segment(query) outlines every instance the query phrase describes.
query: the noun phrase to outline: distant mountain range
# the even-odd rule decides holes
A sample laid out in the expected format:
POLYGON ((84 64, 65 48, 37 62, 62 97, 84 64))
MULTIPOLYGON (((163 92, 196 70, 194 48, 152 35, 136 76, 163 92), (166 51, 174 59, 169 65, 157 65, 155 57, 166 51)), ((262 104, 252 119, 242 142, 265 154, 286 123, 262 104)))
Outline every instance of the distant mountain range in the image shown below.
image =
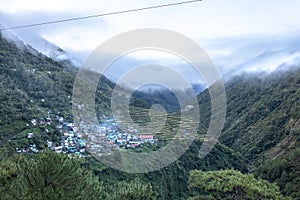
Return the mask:
MULTIPOLYGON (((258 38, 258 45, 265 45, 267 48, 257 47, 258 50, 251 50, 257 41, 252 44, 246 43, 240 46, 236 46, 234 39, 233 43, 232 52, 229 56, 217 57, 213 59, 216 65, 219 70, 224 81, 228 81, 234 76, 240 75, 246 73, 246 74, 253 73, 270 73, 277 69, 283 71, 292 66, 296 66, 300 64, 300 49, 295 45, 285 45, 281 48, 274 45, 269 45, 270 41, 260 43, 258 38), (250 46, 248 51, 246 45, 250 46), (228 71, 223 69, 228 68, 228 71)), ((70 53, 40 36, 33 36, 28 43, 19 39, 20 38, 9 31, 2 31, 3 37, 10 41, 14 42, 20 49, 26 49, 34 54, 39 52, 56 61, 64 63, 71 66, 80 67, 84 61, 76 58, 70 53)), ((117 83, 119 75, 117 68, 111 73, 104 74, 112 81, 117 83)), ((198 82, 191 84, 196 94, 200 93, 206 86, 198 82)), ((121 64, 124 69, 128 68, 123 66, 126 62, 130 65, 136 65, 137 61, 131 60, 131 57, 126 59, 121 64)), ((224 41, 228 47, 230 43, 227 44, 226 38, 219 42, 221 47, 224 41)), ((292 38, 291 41, 296 42, 300 41, 296 38, 292 38)), ((1 24, 0 27, 5 28, 1 24)))

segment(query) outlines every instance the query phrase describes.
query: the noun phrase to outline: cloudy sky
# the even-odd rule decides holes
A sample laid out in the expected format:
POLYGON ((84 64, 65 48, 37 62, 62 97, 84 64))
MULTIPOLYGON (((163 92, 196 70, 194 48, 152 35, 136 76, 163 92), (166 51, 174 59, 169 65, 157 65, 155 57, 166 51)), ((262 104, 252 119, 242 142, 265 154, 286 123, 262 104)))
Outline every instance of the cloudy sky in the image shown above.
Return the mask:
MULTIPOLYGON (((125 31, 142 28, 159 28, 172 30, 180 33, 190 38, 199 44, 207 53, 217 67, 221 74, 226 74, 243 70, 247 71, 272 70, 283 64, 294 64, 299 62, 300 53, 300 1, 296 0, 285 1, 281 0, 204 0, 200 2, 183 5, 103 17, 71 22, 12 30, 11 31, 24 41, 34 46, 40 36, 65 50, 75 57, 83 61, 100 44, 110 38, 125 31)), ((37 0, 0 0, 0 23, 6 27, 84 16, 111 12, 177 2, 180 1, 162 0, 153 1, 145 0, 113 0, 109 1, 99 0, 47 0, 43 1, 37 0)), ((138 60, 149 60, 161 59, 167 64, 177 60, 171 56, 159 56, 153 52, 148 52, 143 54, 134 55, 135 59, 126 58, 119 62, 123 65, 142 64, 138 60)), ((182 70, 185 75, 197 82, 191 71, 187 70, 182 70)), ((178 62, 177 67, 183 64, 178 62)))

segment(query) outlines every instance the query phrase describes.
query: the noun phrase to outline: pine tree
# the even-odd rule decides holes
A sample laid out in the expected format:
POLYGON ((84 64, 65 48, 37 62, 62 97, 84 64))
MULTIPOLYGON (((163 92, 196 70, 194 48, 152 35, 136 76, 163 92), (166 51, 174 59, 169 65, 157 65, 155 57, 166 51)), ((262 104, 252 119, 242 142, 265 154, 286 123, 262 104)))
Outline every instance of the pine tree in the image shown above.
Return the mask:
POLYGON ((268 182, 260 179, 256 179, 253 175, 249 174, 242 174, 240 171, 230 170, 210 171, 206 172, 196 170, 190 171, 189 187, 198 195, 192 199, 200 199, 204 198, 209 199, 231 199, 242 200, 272 199, 277 200, 288 199, 281 194, 277 185, 268 182))

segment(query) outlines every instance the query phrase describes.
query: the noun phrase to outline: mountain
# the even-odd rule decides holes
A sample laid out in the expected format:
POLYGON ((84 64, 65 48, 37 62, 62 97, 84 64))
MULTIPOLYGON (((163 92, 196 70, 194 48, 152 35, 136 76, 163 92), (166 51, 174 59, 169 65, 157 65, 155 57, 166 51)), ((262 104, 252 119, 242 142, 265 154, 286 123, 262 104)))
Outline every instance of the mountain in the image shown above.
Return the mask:
MULTIPOLYGON (((56 45, 48 41, 40 36, 36 36, 30 40, 30 44, 25 42, 18 37, 12 33, 8 31, 1 31, 2 37, 14 44, 20 49, 22 50, 26 49, 33 54, 38 55, 36 54, 41 53, 55 61, 60 62, 66 65, 78 67, 80 67, 82 63, 83 62, 73 57, 67 52, 56 45)), ((0 25, 1 28, 6 28, 1 25, 0 23, 0 25)))
POLYGON ((57 62, 62 62, 76 67, 80 67, 82 63, 83 62, 73 57, 67 52, 54 44, 41 37, 37 37, 31 45, 34 49, 36 49, 43 54, 57 62))
POLYGON ((203 85, 198 83, 193 83, 195 84, 192 84, 193 91, 194 91, 197 96, 199 94, 205 89, 207 88, 203 85))
MULTIPOLYGON (((0 39, 0 81, 0 127, 1 125, 0 135, 1 145, 10 138, 9 136, 17 134, 29 128, 26 124, 30 123, 31 120, 43 121, 48 116, 55 118, 56 115, 62 116, 71 122, 73 120, 72 111, 72 96, 73 84, 78 69, 61 61, 56 61, 40 53, 36 50, 20 41, 18 42, 3 37, 1 32, 0 39)), ((96 101, 104 100, 104 103, 96 103, 96 109, 101 110, 100 115, 109 113, 109 92, 105 95, 101 93, 101 89, 111 91, 115 85, 103 76, 96 96, 96 101)), ((51 134, 58 134, 54 129, 46 137, 52 137, 51 134)))
POLYGON ((143 87, 142 87, 138 90, 133 92, 130 104, 131 105, 138 107, 150 108, 153 105, 158 104, 165 108, 167 112, 180 112, 181 106, 179 100, 179 99, 185 104, 181 107, 183 107, 188 103, 190 99, 201 93, 205 88, 206 87, 200 84, 192 84, 192 87, 193 93, 191 94, 188 89, 169 89, 165 87, 158 85, 151 84, 153 85, 151 85, 147 85, 143 87))
MULTIPOLYGON (((300 195, 297 188, 300 184, 299 176, 300 172, 299 148, 300 140, 300 134, 299 124, 300 114, 299 110, 300 106, 300 67, 291 65, 288 69, 275 71, 271 73, 250 73, 237 76, 232 78, 226 84, 227 108, 227 112, 225 125, 219 140, 223 144, 241 154, 248 165, 250 171, 256 175, 279 185, 283 193, 299 199, 300 195)), ((199 101, 202 118, 202 124, 208 126, 210 115, 210 98, 207 90, 199 95, 199 101)))
MULTIPOLYGON (((256 54, 250 54, 247 59, 243 59, 236 63, 230 67, 231 70, 222 75, 224 80, 228 81, 235 76, 246 74, 257 73, 265 74, 265 73, 269 74, 275 71, 285 71, 290 68, 290 66, 300 65, 300 52, 298 48, 294 49, 287 50, 285 49, 272 49, 264 50, 256 54)), ((239 54, 235 56, 243 56, 239 54)))

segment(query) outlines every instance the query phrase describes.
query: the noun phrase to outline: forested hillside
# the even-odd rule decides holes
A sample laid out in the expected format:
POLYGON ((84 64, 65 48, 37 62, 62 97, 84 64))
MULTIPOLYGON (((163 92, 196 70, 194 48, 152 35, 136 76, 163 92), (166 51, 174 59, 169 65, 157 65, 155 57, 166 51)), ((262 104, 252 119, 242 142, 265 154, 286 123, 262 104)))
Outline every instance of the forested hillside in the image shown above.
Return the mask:
MULTIPOLYGON (((0 142, 2 146, 13 135, 18 134, 27 129, 32 119, 39 121, 43 121, 47 117, 55 118, 57 116, 61 116, 69 121, 73 121, 72 110, 72 96, 73 84, 76 75, 77 69, 65 63, 58 63, 40 53, 33 51, 29 48, 18 49, 15 44, 7 41, 0 34, 0 82, 0 124, 1 128, 0 133, 0 142)), ((109 96, 114 84, 103 76, 96 94, 96 108, 99 114, 105 114, 109 113, 109 96)), ((54 131, 54 126, 47 135, 46 137, 51 137, 59 134, 54 131)))
MULTIPOLYGON (((246 74, 232 78, 226 85, 227 104, 228 102, 226 121, 220 140, 221 143, 238 152, 244 157, 251 173, 270 181, 275 182, 279 185, 283 193, 298 198, 300 197, 299 189, 300 181, 299 177, 300 171, 300 159, 299 149, 300 131, 299 127, 300 111, 300 71, 299 67, 292 67, 281 71, 276 71, 270 74, 246 74)), ((209 99, 208 90, 199 96, 203 124, 207 125, 210 114, 209 107, 209 99)))
POLYGON ((41 117, 41 112, 51 109, 54 111, 60 110, 61 112, 70 110, 70 97, 72 90, 75 72, 76 72, 74 68, 64 66, 52 60, 41 54, 36 53, 35 55, 25 49, 23 50, 18 49, 15 44, 7 42, 1 35, 0 41, 1 48, 0 52, 1 88, 1 126, 19 120, 24 121, 32 119, 34 117, 41 117), (44 110, 38 111, 39 108, 44 108, 44 110))

